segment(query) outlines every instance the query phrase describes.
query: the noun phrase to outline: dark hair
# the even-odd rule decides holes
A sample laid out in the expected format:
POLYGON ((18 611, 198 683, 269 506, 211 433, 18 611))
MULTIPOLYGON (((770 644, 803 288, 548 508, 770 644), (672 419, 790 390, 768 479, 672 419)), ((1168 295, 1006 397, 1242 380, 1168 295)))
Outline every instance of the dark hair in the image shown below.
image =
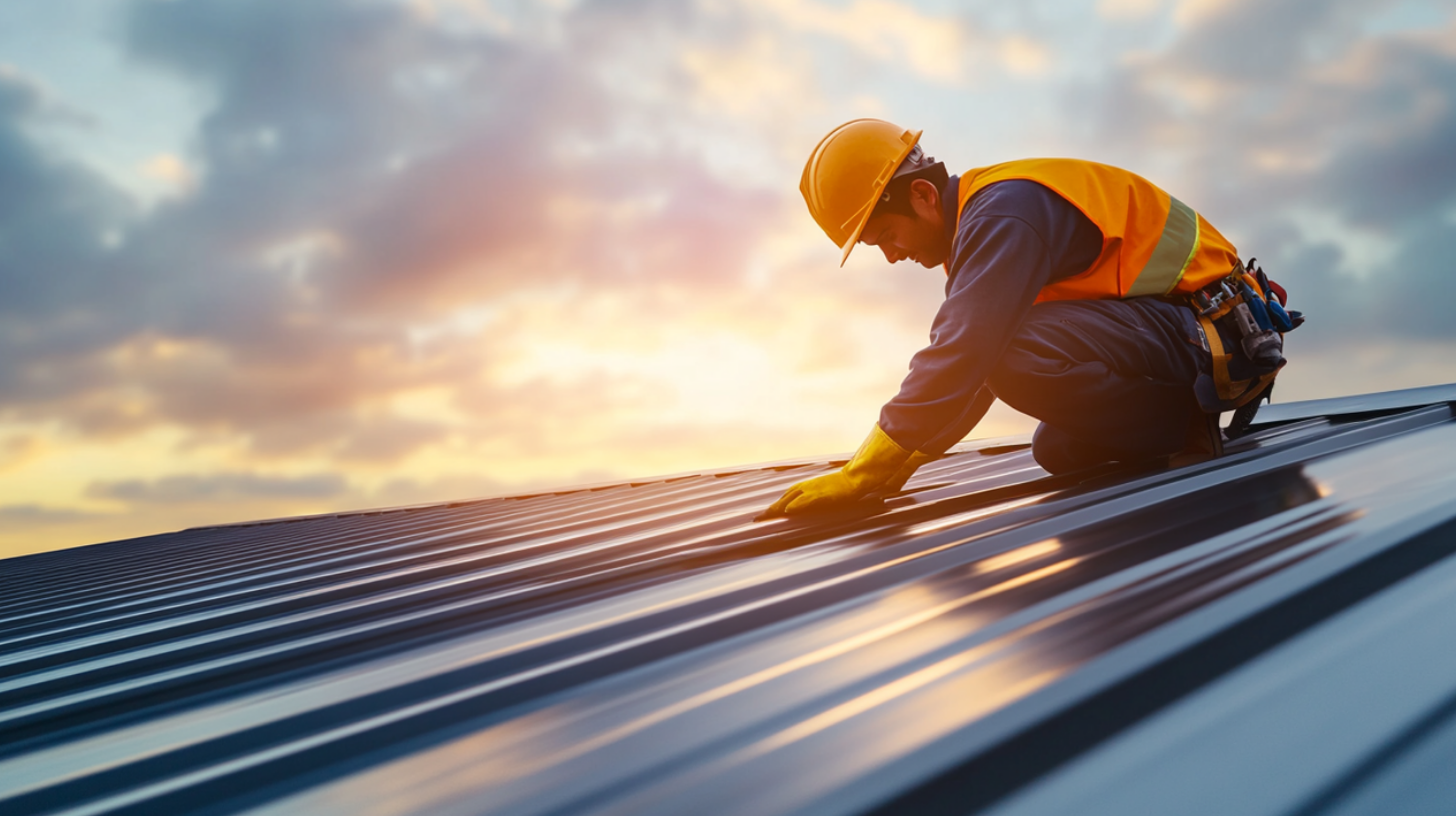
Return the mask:
POLYGON ((938 191, 943 191, 949 178, 943 162, 935 163, 906 174, 893 178, 887 186, 884 193, 871 214, 913 215, 914 211, 910 203, 909 188, 912 182, 922 178, 931 181, 938 191))

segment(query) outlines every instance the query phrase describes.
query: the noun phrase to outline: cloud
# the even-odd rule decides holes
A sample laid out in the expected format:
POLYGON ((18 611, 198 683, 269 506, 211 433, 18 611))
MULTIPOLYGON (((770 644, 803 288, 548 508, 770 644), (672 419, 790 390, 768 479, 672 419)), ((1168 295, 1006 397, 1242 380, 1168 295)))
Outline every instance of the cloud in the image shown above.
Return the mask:
POLYGON ((1368 323, 1378 332, 1404 338, 1431 339, 1448 339, 1456 334, 1449 306, 1456 294, 1456 276, 1453 271, 1451 248, 1456 240, 1456 224, 1445 218, 1428 217, 1413 226, 1397 255, 1387 269, 1380 272, 1386 280, 1375 279, 1360 287, 1376 295, 1370 301, 1354 305, 1352 310, 1368 309, 1368 323))
MULTIPOLYGON (((677 421, 683 358, 660 350, 730 302, 733 343, 687 343, 709 355, 726 348, 746 362, 789 316, 884 305, 881 297, 839 282, 808 305, 785 284, 743 295, 745 277, 798 263, 764 249, 792 224, 809 231, 790 182, 821 125, 770 80, 812 77, 812 62, 799 60, 758 78, 743 101, 727 96, 720 65, 774 64, 805 35, 855 39, 852 48, 884 60, 904 60, 913 40, 950 55, 963 51, 970 24, 877 0, 838 10, 812 1, 794 6, 583 3, 496 19, 472 4, 278 3, 200 0, 188 4, 136 1, 125 6, 125 41, 135 59, 201 86, 211 106, 188 149, 156 153, 148 166, 179 192, 143 212, 73 165, 61 168, 90 187, 56 195, 84 202, 116 199, 124 216, 60 222, 44 241, 47 252, 84 232, 103 235, 95 255, 33 282, 56 303, 30 312, 36 326, 55 327, 53 337, 19 330, 0 347, 20 362, 0 385, 0 415, 22 422, 55 422, 72 432, 104 440, 170 427, 191 436, 183 445, 227 445, 256 464, 303 456, 382 467, 450 452, 566 445, 616 422, 618 437, 649 421, 677 421), (783 136, 767 150, 774 186, 735 173, 731 146, 763 137, 759 130, 783 136), (740 108, 766 100, 783 115, 746 133, 740 108), (422 411, 405 405, 426 388, 440 391, 422 411), (613 321, 582 318, 601 303, 613 303, 613 321), (623 367, 614 361, 632 352, 651 362, 623 367)), ((745 401, 741 394, 688 400, 718 417, 745 401)), ((1030 40, 1006 40, 1025 70, 1035 70, 1042 52, 1030 40)), ((39 145, 20 136, 21 166, 50 167, 39 145)), ((738 375, 771 382, 774 375, 743 362, 738 375)))
POLYGON ((138 2, 127 7, 127 41, 134 57, 207 87, 215 101, 187 155, 160 153, 147 166, 187 195, 163 201, 145 215, 82 167, 51 157, 20 127, 39 110, 39 90, 7 73, 0 83, 0 237, 0 308, 17 312, 0 330, 0 354, 16 362, 0 368, 0 413, 22 420, 53 419, 88 434, 114 435, 165 424, 245 439, 260 456, 325 451, 345 459, 396 461, 442 441, 450 426, 403 415, 391 407, 400 395, 436 382, 478 389, 499 361, 548 325, 484 331, 426 348, 413 340, 421 331, 506 296, 534 292, 549 300, 565 289, 651 294, 661 286, 709 293, 735 284, 758 235, 776 218, 777 195, 722 178, 688 150, 616 137, 643 121, 670 116, 672 100, 637 100, 597 69, 638 49, 633 37, 642 22, 693 29, 693 15, 652 7, 586 5, 564 13, 556 43, 497 25, 462 30, 437 13, 384 4, 209 1, 183 4, 138 2))
POLYGON ((1051 61, 1051 53, 1043 43, 1022 35, 1014 35, 1002 39, 1000 51, 1003 62, 1011 74, 1035 76, 1045 72, 1051 61))
POLYGON ((346 481, 337 473, 324 473, 293 477, 266 476, 245 472, 175 475, 153 480, 130 480, 95 482, 88 487, 86 493, 91 498, 119 501, 130 504, 173 505, 246 499, 314 499, 337 497, 346 491, 346 481))
POLYGON ((1163 0, 1098 0, 1096 7, 1097 14, 1106 19, 1118 21, 1143 19, 1152 15, 1159 11, 1163 5, 1163 0))
POLYGON ((1186 3, 1179 9, 1180 34, 1165 50, 1129 59, 1102 84, 1083 84, 1070 99, 1094 123, 1105 155, 1158 179, 1181 178, 1175 194, 1192 203, 1289 287, 1295 304, 1314 317, 1306 332, 1328 344, 1456 335, 1456 324, 1426 305, 1448 290, 1449 264, 1436 249, 1451 236, 1446 216, 1456 204, 1456 18, 1436 30, 1365 35, 1361 24, 1376 10, 1364 3, 1303 1, 1277 4, 1245 2, 1186 3))
POLYGON ((928 15, 909 5, 888 0, 860 0, 841 6, 807 0, 776 0, 757 4, 791 27, 833 37, 848 44, 880 61, 902 64, 924 77, 943 82, 955 82, 962 79, 963 62, 970 38, 962 22, 953 18, 928 15))
POLYGON ((145 176, 163 184, 167 189, 175 194, 186 193, 194 187, 197 180, 195 171, 181 158, 173 154, 163 153, 155 156, 146 162, 141 169, 145 176))
POLYGON ((23 362, 29 349, 70 346, 97 330, 99 321, 91 299, 115 294, 114 255, 102 241, 107 231, 128 227, 136 211, 121 193, 78 164, 54 154, 34 138, 33 128, 44 120, 51 105, 41 85, 11 67, 0 69, 0 294, 0 390, 13 386, 23 373, 23 362))
POLYGON ((19 434, 0 438, 0 473, 21 467, 27 464, 41 456, 45 448, 44 444, 33 435, 19 434))
POLYGON ((107 514, 92 513, 65 507, 52 507, 35 504, 13 504, 0 506, 0 523, 9 524, 31 528, 73 524, 105 518, 107 514))
POLYGON ((1456 111, 1456 27, 1437 35, 1395 37, 1355 47, 1347 60, 1313 77, 1336 109, 1329 113, 1344 116, 1345 132, 1324 147, 1330 159, 1312 191, 1332 202, 1352 223, 1363 226, 1396 227, 1456 203, 1456 111))

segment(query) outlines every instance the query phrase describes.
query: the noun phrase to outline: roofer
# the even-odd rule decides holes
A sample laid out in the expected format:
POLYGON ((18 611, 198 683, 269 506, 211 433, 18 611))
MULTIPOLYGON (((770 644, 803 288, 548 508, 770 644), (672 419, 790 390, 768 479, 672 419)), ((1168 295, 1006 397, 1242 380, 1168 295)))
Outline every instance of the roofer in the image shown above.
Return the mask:
POLYGON ((946 297, 931 326, 931 344, 915 355, 898 394, 885 405, 871 434, 841 470, 795 484, 764 516, 823 509, 900 489, 916 468, 946 452, 978 423, 996 398, 1041 421, 1033 437, 1032 456, 1049 473, 1060 474, 1110 462, 1175 463, 1222 455, 1219 412, 1237 409, 1233 426, 1244 427, 1283 364, 1282 335, 1303 319, 1280 308, 1285 293, 1252 264, 1245 266, 1230 242, 1188 206, 1131 171, 1074 159, 1028 159, 974 169, 956 178, 919 147, 919 135, 882 120, 856 119, 833 130, 816 146, 803 171, 800 189, 816 222, 843 251, 841 266, 858 242, 879 247, 891 264, 906 259, 947 271, 946 297))

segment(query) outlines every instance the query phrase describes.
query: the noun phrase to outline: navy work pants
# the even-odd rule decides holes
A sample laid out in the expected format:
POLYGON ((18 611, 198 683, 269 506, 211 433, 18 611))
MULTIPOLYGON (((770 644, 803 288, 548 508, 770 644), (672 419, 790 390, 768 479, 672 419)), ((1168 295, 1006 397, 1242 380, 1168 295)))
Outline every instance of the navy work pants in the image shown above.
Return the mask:
POLYGON ((1192 389, 1201 368, 1208 367, 1190 308, 1149 298, 1127 300, 1053 301, 1034 306, 987 382, 993 394, 1013 408, 1042 421, 1033 438, 1033 457, 1045 470, 1056 474, 1111 461, 1138 461, 1178 453, 1185 448, 1190 424, 1201 414, 1192 389))

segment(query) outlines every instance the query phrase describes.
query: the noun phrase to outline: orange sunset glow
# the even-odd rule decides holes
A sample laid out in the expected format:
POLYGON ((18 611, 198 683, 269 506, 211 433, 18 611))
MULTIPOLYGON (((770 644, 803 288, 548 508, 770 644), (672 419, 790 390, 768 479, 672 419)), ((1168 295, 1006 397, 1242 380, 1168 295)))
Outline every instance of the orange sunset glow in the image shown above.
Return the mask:
MULTIPOLYGON (((923 145, 954 171, 1027 155, 1072 155, 1130 167, 1187 200, 1288 286, 1312 320, 1293 340, 1281 401, 1456 381, 1448 242, 1456 233, 1456 7, 1448 2, 1261 3, 1239 0, 1096 0, 1019 4, 850 0, 703 0, 699 2, 500 2, 457 0, 287 2, 66 0, 0 10, 0 555, 9 556, 226 521, 466 498, 852 450, 895 390, 943 295, 944 275, 862 249, 840 270, 838 251, 809 218, 797 189, 804 158, 829 127, 863 115, 924 129, 923 145)), ((998 405, 973 436, 1026 433, 1035 423, 998 405)))

